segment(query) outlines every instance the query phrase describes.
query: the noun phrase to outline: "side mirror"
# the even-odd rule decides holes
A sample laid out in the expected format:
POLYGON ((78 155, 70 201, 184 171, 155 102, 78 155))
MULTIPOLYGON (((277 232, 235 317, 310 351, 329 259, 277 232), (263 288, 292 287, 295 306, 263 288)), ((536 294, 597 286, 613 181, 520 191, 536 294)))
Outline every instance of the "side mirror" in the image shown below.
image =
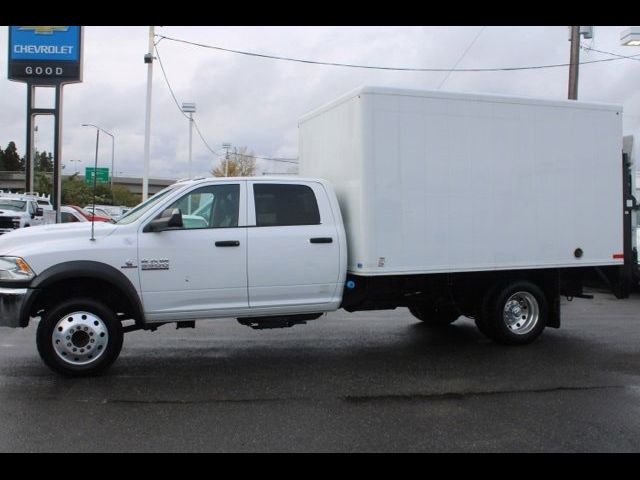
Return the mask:
POLYGON ((43 209, 40 207, 39 206, 36 210, 35 216, 40 217, 44 216, 43 215, 43 209))
POLYGON ((167 209, 163 211, 159 218, 154 219, 145 227, 144 232, 160 232, 166 230, 183 227, 182 213, 181 213, 180 209, 175 208, 173 209, 167 209))

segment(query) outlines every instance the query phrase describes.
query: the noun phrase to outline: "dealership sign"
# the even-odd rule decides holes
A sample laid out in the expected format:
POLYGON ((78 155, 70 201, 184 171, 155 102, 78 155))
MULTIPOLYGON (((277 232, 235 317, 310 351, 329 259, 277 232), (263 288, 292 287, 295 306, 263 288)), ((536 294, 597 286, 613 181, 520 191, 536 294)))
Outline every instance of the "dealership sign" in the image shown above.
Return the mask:
POLYGON ((12 80, 30 83, 36 85, 52 86, 82 81, 82 28, 78 26, 9 26, 9 41, 8 78, 12 80))

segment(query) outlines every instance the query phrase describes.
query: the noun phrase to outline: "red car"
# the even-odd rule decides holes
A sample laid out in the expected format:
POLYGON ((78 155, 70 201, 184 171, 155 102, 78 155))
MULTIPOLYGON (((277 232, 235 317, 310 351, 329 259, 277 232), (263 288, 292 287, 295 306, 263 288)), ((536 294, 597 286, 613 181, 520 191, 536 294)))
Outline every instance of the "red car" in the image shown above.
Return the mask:
POLYGON ((94 216, 89 212, 80 207, 71 205, 69 205, 69 207, 74 209, 77 211, 89 221, 93 220, 95 221, 113 223, 111 219, 104 217, 96 215, 94 216))

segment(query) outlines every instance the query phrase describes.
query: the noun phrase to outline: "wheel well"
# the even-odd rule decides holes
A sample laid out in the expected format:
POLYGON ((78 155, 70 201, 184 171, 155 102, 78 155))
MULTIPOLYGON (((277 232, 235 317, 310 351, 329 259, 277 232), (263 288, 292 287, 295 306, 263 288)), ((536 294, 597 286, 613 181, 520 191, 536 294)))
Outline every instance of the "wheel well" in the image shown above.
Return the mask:
POLYGON ((106 280, 89 277, 76 277, 78 278, 60 280, 42 287, 34 300, 30 309, 30 316, 39 316, 44 311, 65 298, 79 297, 86 296, 104 303, 115 311, 120 319, 134 319, 137 325, 142 322, 138 310, 125 291, 117 285, 106 280))

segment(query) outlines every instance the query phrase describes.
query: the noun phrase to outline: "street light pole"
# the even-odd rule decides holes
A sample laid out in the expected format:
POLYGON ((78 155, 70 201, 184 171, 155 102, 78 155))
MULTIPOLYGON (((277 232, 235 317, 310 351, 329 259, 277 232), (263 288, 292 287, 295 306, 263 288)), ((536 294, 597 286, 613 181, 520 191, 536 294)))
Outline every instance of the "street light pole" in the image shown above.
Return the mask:
POLYGON ((231 144, 227 143, 223 144, 222 147, 226 149, 225 160, 225 177, 228 177, 228 173, 229 155, 229 149, 231 146, 231 144))
MULTIPOLYGON (((92 215, 91 236, 90 240, 95 242, 94 230, 95 208, 95 198, 97 182, 97 168, 98 158, 99 138, 101 129, 97 128, 96 131, 96 138, 95 159, 94 163, 93 186, 93 190, 92 209, 93 207, 92 215)), ((90 126, 89 124, 85 126, 90 126)))
POLYGON ((192 178, 192 144, 193 122, 193 115, 196 111, 196 104, 191 102, 183 102, 182 107, 182 111, 189 114, 189 138, 188 161, 188 178, 192 178))
POLYGON ((111 137, 112 143, 111 170, 110 181, 110 185, 112 193, 112 197, 113 195, 113 186, 114 168, 114 156, 115 148, 114 135, 110 135, 111 137))
POLYGON ((113 189, 113 185, 114 163, 114 149, 115 145, 114 140, 114 135, 98 126, 93 124, 82 124, 82 126, 88 126, 93 127, 106 134, 110 136, 112 141, 111 170, 110 181, 110 185, 111 189, 113 189))
POLYGON ((148 197, 149 165, 150 149, 150 133, 151 111, 152 86, 153 68, 153 54, 155 30, 155 26, 150 26, 149 29, 148 53, 144 57, 144 62, 148 65, 147 72, 146 102, 145 125, 144 154, 144 161, 142 187, 142 202, 146 201, 148 197))
POLYGON ((77 163, 80 162, 81 164, 82 160, 78 159, 73 159, 68 161, 75 163, 76 163, 75 172, 76 174, 79 173, 77 163))

